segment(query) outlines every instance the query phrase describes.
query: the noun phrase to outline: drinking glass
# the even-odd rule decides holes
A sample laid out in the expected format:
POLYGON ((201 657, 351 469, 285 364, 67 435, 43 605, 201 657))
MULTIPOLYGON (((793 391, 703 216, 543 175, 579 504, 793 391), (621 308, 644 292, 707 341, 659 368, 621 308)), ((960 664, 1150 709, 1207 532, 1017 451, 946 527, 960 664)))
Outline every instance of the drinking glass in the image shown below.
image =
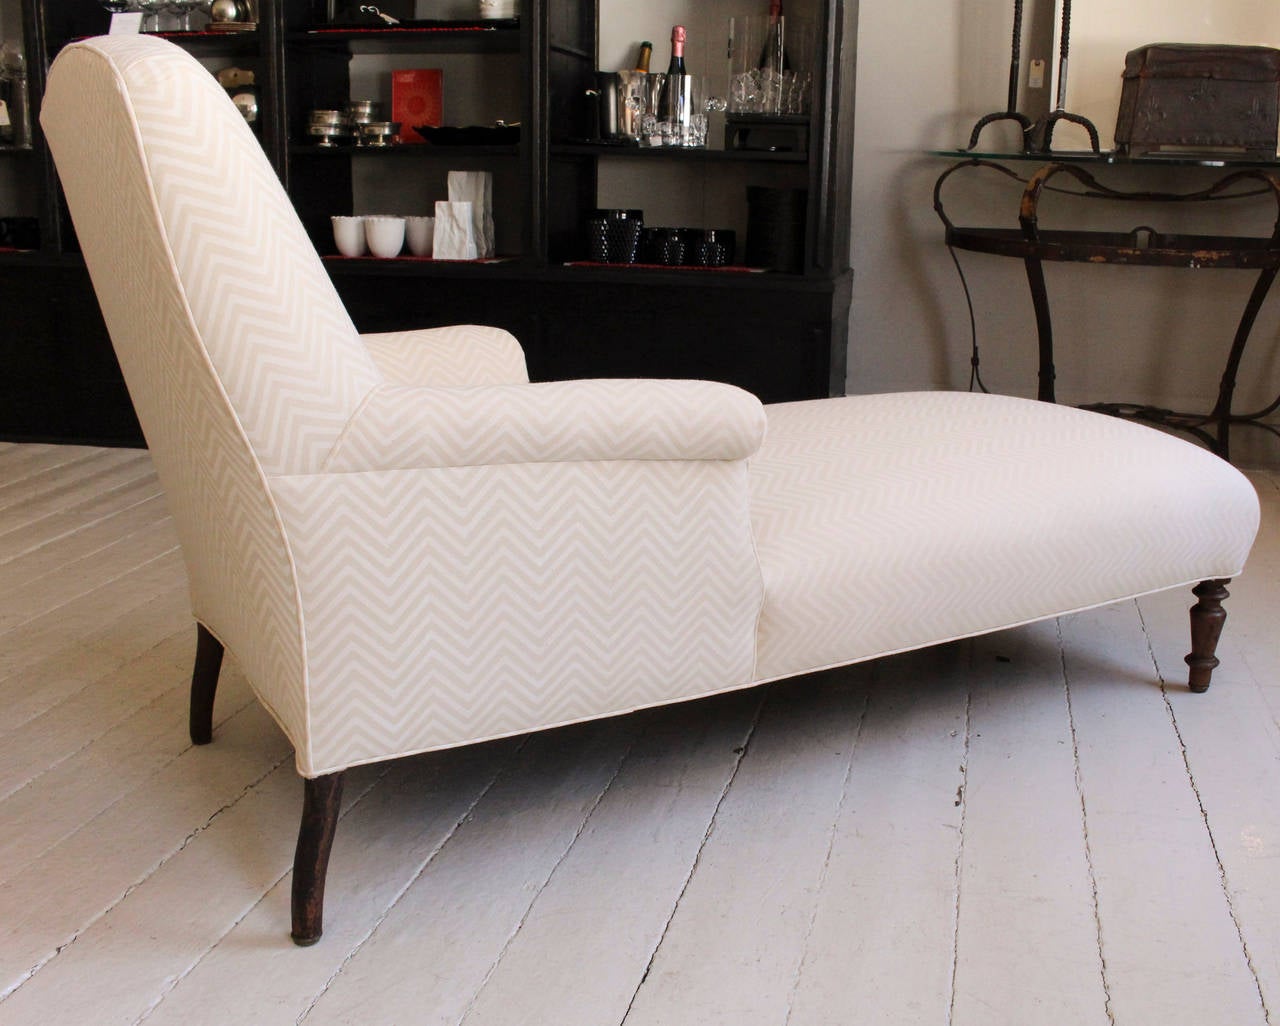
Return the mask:
POLYGON ((201 0, 169 0, 168 9, 178 20, 178 30, 183 31, 192 31, 192 17, 199 8, 201 0))
POLYGON ((146 32, 160 32, 160 25, 159 21, 161 13, 167 10, 170 0, 136 0, 136 9, 142 12, 143 16, 141 31, 146 32))

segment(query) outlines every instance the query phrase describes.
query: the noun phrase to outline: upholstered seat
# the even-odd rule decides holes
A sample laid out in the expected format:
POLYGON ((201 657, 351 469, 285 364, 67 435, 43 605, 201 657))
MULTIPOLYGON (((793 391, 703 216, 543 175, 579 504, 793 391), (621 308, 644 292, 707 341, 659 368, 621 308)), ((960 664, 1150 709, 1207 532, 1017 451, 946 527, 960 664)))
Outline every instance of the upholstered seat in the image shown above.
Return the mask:
POLYGON ((1250 484, 1229 465, 1186 443, 1113 419, 1014 398, 929 393, 826 400, 766 408, 739 388, 699 381, 583 381, 529 384, 520 345, 505 331, 476 326, 359 336, 257 141, 217 82, 188 54, 156 37, 85 40, 62 51, 51 70, 41 117, 107 325, 179 531, 198 631, 190 730, 197 743, 210 741, 214 693, 225 645, 293 745, 307 788, 294 872, 294 940, 319 938, 324 878, 347 767, 677 701, 1005 627, 1188 582, 1203 581, 1193 616, 1192 686, 1207 687, 1222 619, 1222 580, 1241 570, 1259 522, 1250 484))
POLYGON ((752 514, 755 540, 765 585, 755 676, 765 680, 977 634, 1203 579, 1236 574, 1256 532, 1257 496, 1243 475, 1204 450, 1144 427, 1070 408, 1008 397, 934 392, 884 395, 769 406, 766 441, 751 461, 752 514))

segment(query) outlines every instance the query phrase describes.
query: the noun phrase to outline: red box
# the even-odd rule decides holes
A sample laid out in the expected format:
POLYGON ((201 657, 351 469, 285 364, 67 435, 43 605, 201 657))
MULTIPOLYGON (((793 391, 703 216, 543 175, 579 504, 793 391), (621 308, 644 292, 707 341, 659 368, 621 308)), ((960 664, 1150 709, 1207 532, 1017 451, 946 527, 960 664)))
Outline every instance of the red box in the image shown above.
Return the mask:
POLYGON ((422 143, 427 141, 413 129, 418 126, 438 127, 442 125, 442 71, 438 69, 405 69, 392 71, 392 83, 391 120, 401 124, 399 139, 400 143, 422 143))

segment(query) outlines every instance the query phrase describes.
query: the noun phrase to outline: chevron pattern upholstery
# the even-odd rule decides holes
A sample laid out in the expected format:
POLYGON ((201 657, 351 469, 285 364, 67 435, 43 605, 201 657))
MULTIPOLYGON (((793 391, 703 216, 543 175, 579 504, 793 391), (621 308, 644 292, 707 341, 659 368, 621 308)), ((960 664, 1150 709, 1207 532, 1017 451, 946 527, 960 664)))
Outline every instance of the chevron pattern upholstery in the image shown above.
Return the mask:
POLYGON ((915 393, 769 406, 768 437, 751 465, 753 529, 766 585, 756 675, 763 680, 961 638, 1197 581, 1235 576, 1251 546, 1258 524, 1258 498, 1246 478, 1209 452, 1146 427, 1070 408, 1007 397, 960 393, 915 393))
POLYGON ((358 335, 260 147, 231 101, 197 61, 160 38, 117 36, 75 43, 55 59, 41 116, 100 304, 180 533, 196 621, 236 656, 259 697, 289 737, 309 788, 295 872, 295 939, 307 944, 319 936, 318 900, 340 792, 328 785, 350 766, 677 701, 1011 626, 1180 584, 1231 577, 1242 569, 1258 525, 1258 500, 1247 480, 1226 463, 1185 442, 1111 418, 1009 397, 936 393, 834 399, 769 407, 730 385, 687 381, 584 381, 529 384, 522 349, 508 333, 482 326, 358 335))
POLYGON ((764 435, 764 413, 757 400, 727 385, 693 382, 528 384, 519 345, 504 332, 478 327, 358 336, 258 143, 214 79, 182 50, 152 36, 119 36, 82 42, 59 54, 41 116, 114 345, 178 523, 196 618, 233 652, 295 747, 299 772, 310 778, 363 762, 739 686, 750 681, 761 586, 751 538, 746 459, 764 435))
POLYGON ((434 329, 366 334, 361 339, 388 384, 413 386, 462 387, 495 384, 520 384, 528 381, 524 352, 516 340, 504 330, 484 326, 462 325, 434 329))

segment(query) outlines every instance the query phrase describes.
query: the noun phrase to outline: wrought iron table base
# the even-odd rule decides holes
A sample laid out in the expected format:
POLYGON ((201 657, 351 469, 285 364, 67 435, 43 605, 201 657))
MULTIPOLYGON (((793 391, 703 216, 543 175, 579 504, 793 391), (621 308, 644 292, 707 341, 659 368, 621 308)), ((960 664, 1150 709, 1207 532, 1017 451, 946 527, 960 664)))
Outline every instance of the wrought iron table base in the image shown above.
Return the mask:
POLYGON ((1280 268, 1280 179, 1266 170, 1250 168, 1226 175, 1208 188, 1189 193, 1125 192, 1106 187, 1081 167, 1060 163, 1047 163, 1027 179, 1020 206, 1019 230, 956 226, 947 215, 941 199, 943 183, 955 172, 966 167, 990 168, 1020 181, 1018 175, 1001 165, 975 157, 952 166, 938 178, 934 191, 934 207, 945 227, 948 247, 1023 259, 1037 325, 1039 352, 1038 399, 1056 402, 1052 324, 1043 261, 1258 270, 1258 276, 1237 327, 1219 385, 1218 398, 1211 412, 1203 414, 1178 412, 1148 405, 1111 402, 1089 404, 1082 407, 1190 433, 1223 459, 1229 459, 1232 425, 1253 425, 1280 437, 1280 428, 1263 420, 1280 408, 1280 395, 1263 409, 1243 414, 1232 411, 1237 375, 1252 328, 1280 268), (1073 177, 1082 188, 1071 193, 1088 197, 1145 202, 1192 202, 1270 193, 1277 205, 1277 221, 1269 238, 1161 234, 1146 225, 1125 233, 1043 230, 1038 225, 1039 202, 1049 180, 1061 173, 1073 177), (1260 186, 1246 193, 1239 190, 1252 179, 1260 186))

